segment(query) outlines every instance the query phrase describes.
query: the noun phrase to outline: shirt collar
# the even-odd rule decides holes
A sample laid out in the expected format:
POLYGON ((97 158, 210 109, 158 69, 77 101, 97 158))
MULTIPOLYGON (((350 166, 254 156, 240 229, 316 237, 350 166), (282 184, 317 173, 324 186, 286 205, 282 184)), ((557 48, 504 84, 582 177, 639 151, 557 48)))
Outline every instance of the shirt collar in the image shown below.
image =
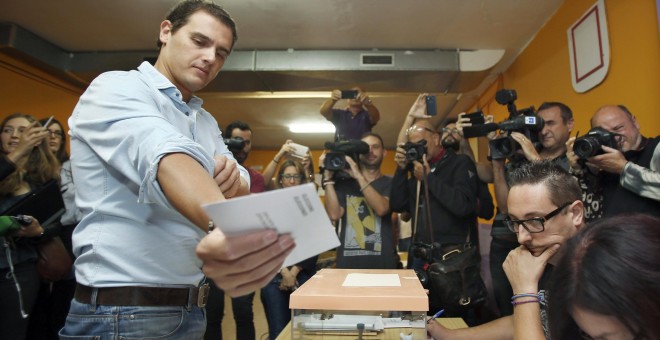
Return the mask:
POLYGON ((145 61, 138 67, 138 71, 148 78, 155 87, 166 94, 170 97, 179 101, 179 102, 187 104, 192 110, 199 110, 203 104, 203 100, 193 94, 189 102, 187 103, 183 102, 182 95, 181 93, 172 82, 168 79, 150 63, 145 61))

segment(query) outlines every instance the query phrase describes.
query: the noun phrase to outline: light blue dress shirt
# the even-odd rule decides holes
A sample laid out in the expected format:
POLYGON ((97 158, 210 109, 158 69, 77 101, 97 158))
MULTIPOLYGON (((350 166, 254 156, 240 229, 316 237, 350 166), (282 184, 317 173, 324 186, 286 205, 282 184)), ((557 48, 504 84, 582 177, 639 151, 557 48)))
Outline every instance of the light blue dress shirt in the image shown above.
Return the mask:
MULTIPOLYGON (((213 156, 222 155, 235 159, 226 147, 215 119, 201 107, 203 101, 194 95, 188 103, 183 101, 180 91, 149 63, 144 62, 136 70, 107 72, 95 79, 81 97, 69 120, 73 179, 76 184, 76 203, 85 216, 73 233, 73 249, 76 256, 75 269, 78 283, 94 287, 133 286, 197 286, 202 279, 201 261, 195 254, 195 247, 206 234, 174 209, 162 192, 156 177, 160 158, 171 153, 185 153, 199 162, 212 177, 214 168, 213 156)), ((241 176, 249 183, 249 175, 243 167, 239 167, 241 176)))

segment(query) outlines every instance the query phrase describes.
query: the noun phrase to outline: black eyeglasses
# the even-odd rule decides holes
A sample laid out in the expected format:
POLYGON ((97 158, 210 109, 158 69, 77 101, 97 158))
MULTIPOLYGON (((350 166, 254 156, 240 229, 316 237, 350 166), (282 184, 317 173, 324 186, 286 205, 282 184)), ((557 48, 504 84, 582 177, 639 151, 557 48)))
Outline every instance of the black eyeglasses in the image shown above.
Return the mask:
POLYGON ((407 129, 407 133, 409 136, 412 132, 417 131, 423 131, 425 130, 433 134, 437 133, 437 132, 433 130, 426 127, 418 126, 415 125, 410 127, 407 129))
POLYGON ((456 128, 448 128, 444 127, 446 128, 442 128, 442 132, 445 133, 458 134, 459 132, 460 131, 456 128))
POLYGON ((295 174, 286 174, 282 175, 282 177, 283 180, 292 180, 292 179, 297 182, 302 181, 303 177, 304 177, 303 175, 295 174))
POLYGON ((515 233, 519 232, 521 226, 530 233, 539 233, 544 231, 544 223, 561 212, 565 208, 574 202, 568 202, 563 204, 556 209, 549 213, 543 217, 536 217, 528 219, 521 220, 517 220, 511 219, 508 215, 505 219, 505 222, 510 230, 515 233))
POLYGON ((61 131, 55 131, 48 129, 47 128, 47 133, 48 131, 50 137, 59 138, 59 139, 63 138, 63 132, 61 131))

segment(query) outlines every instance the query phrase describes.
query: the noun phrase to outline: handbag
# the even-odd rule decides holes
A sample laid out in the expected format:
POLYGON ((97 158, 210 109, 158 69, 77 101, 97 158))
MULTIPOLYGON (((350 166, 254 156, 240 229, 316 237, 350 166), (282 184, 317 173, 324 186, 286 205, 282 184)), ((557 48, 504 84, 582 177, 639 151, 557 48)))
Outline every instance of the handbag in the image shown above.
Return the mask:
POLYGON ((71 270, 72 266, 72 260, 69 254, 59 236, 55 236, 40 243, 37 246, 38 256, 36 266, 38 273, 42 280, 49 282, 59 281, 60 280, 67 277, 71 270))
POLYGON ((485 284, 480 273, 480 268, 481 258, 477 247, 467 243, 460 249, 456 249, 446 253, 427 267, 427 274, 429 285, 429 303, 431 310, 437 310, 444 309, 450 313, 461 313, 479 306, 485 302, 487 298, 487 292, 485 284))
MULTIPOLYGON (((433 257, 434 249, 440 249, 434 241, 430 223, 431 218, 429 209, 426 209, 426 224, 432 242, 427 253, 431 255, 426 257, 425 275, 421 275, 422 282, 429 291, 429 310, 439 310, 443 309, 449 314, 461 314, 484 303, 487 298, 487 290, 480 273, 481 258, 477 247, 473 246, 470 241, 471 231, 469 229, 465 242, 461 248, 449 251, 438 258, 433 257)), ((419 196, 421 188, 420 181, 417 185, 416 215, 414 220, 418 220, 419 206, 419 196)), ((424 187, 426 203, 426 207, 430 207, 428 199, 428 188, 425 183, 424 187)))

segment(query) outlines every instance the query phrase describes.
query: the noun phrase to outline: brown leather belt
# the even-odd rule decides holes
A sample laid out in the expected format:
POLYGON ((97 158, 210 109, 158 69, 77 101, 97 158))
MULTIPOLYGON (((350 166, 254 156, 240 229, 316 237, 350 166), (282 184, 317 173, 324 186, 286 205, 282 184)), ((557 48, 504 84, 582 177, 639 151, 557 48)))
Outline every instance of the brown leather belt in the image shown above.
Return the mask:
POLYGON ((200 287, 180 288, 146 287, 136 286, 112 287, 95 288, 77 284, 74 297, 79 303, 113 306, 197 306, 201 308, 205 307, 208 297, 209 287, 207 283, 200 287), (94 291, 96 294, 96 298, 92 299, 94 291))

